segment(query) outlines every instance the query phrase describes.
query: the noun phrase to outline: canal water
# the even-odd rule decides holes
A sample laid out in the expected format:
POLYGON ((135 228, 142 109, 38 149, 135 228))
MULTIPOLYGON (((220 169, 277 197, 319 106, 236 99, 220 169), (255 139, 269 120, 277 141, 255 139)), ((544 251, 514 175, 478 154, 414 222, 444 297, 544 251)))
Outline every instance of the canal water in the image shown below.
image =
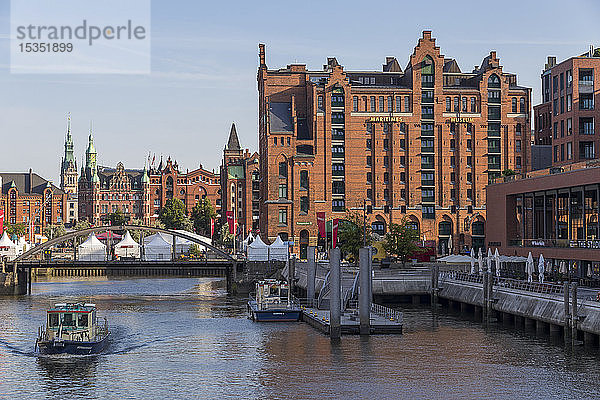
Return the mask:
POLYGON ((0 298, 0 399, 316 399, 320 398, 353 399, 538 399, 600 399, 600 357, 597 351, 580 347, 572 348, 524 333, 494 325, 488 327, 444 312, 433 314, 428 307, 404 307, 406 332, 402 335, 374 336, 367 338, 344 336, 339 344, 332 345, 329 339, 303 323, 257 324, 247 319, 245 299, 228 297, 220 280, 179 278, 175 279, 151 279, 55 281, 33 283, 33 295, 15 298, 0 298), (98 356, 80 357, 38 357, 33 351, 37 327, 43 323, 46 308, 54 302, 93 301, 111 325, 112 339, 106 352, 98 356))

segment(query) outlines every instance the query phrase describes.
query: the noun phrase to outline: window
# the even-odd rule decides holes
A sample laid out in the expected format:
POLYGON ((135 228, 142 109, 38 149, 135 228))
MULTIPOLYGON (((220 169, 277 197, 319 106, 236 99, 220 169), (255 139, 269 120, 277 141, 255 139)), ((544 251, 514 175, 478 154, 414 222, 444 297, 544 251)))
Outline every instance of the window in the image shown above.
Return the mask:
POLYGON ((389 167, 389 156, 384 156, 384 159, 383 164, 385 167, 389 167))
POLYGON ((372 156, 368 155, 367 158, 366 163, 369 168, 372 164, 372 156))
POLYGON ((456 189, 451 189, 450 192, 450 197, 451 199, 455 199, 456 197, 456 189))
POLYGON ((567 142, 566 151, 567 160, 571 160, 573 158, 572 149, 572 142, 567 142))
POLYGON ((423 206, 422 209, 422 215, 423 219, 435 219, 435 207, 433 206, 423 206))
POLYGON ((384 96, 379 96, 379 112, 383 112, 385 111, 384 108, 384 96))
POLYGON ((406 197, 406 189, 401 189, 400 191, 400 195, 401 199, 405 199, 406 197))
POLYGON ((390 183, 389 182, 389 172, 384 172, 384 184, 390 183))
POLYGON ((366 96, 363 96, 362 99, 363 99, 364 109, 365 113, 368 109, 368 101, 366 96))
POLYGON ((489 122, 488 125, 488 136, 499 137, 500 135, 500 123, 498 122, 489 122))
POLYGON ((572 72, 571 70, 567 70, 566 73, 567 87, 571 87, 572 85, 573 78, 572 77, 572 72))
POLYGON ((344 176, 344 164, 334 163, 336 164, 332 164, 332 175, 335 176, 344 176))
POLYGON ((450 166, 453 167, 455 166, 456 160, 455 162, 456 158, 455 156, 451 156, 450 159, 450 166))
POLYGON ((553 93, 558 93, 558 76, 553 76, 553 93))
POLYGON ((580 118, 579 119, 579 134, 586 135, 594 135, 594 118, 592 117, 582 117, 580 118))
POLYGON ((308 196, 304 196, 300 197, 300 211, 303 213, 308 213, 309 207, 309 203, 308 196))
POLYGON ((455 149, 455 139, 451 139, 450 142, 450 149, 453 150, 455 149))
POLYGON ((279 225, 287 225, 287 210, 288 209, 283 208, 279 209, 279 225))
POLYGON ((309 182, 308 175, 308 171, 304 170, 303 170, 301 171, 300 172, 300 188, 308 190, 309 188, 309 182))
POLYGON ((335 194, 344 194, 345 192, 345 182, 343 181, 333 181, 332 184, 332 193, 335 194))
POLYGON ((435 202, 435 193, 434 189, 423 189, 421 190, 422 202, 427 203, 431 203, 435 202))
POLYGON ((406 157, 404 156, 400 156, 400 165, 403 166, 404 166, 406 161, 406 157))
POLYGON ((277 146, 277 137, 274 137, 273 140, 274 145, 277 146))
POLYGON ((375 96, 371 96, 370 98, 371 112, 376 112, 376 100, 375 96))
POLYGON ((387 110, 388 112, 392 112, 393 110, 393 98, 392 96, 388 96, 387 101, 388 101, 387 110))
POLYGON ((558 115, 559 114, 558 105, 558 99, 554 99, 553 102, 553 107, 554 115, 558 115))
POLYGON ((515 140, 515 151, 517 152, 521 152, 521 140, 515 140))
POLYGON ((595 143, 590 141, 583 141, 579 142, 579 155, 580 159, 591 159, 595 158, 595 143))
POLYGON ((433 153, 434 151, 434 139, 424 138, 422 138, 421 141, 421 151, 424 153, 433 153))
POLYGON ((553 127, 553 135, 554 139, 557 139, 558 137, 558 122, 554 122, 553 127))
POLYGON ((564 90, 564 73, 561 73, 560 76, 560 89, 561 91, 564 90))
POLYGON ((472 139, 467 139, 467 150, 471 151, 472 149, 472 139))
POLYGON ((511 112, 514 113, 518 112, 517 111, 517 99, 514 97, 513 96, 511 101, 512 105, 512 108, 511 112))
POLYGON ((516 168, 520 169, 522 167, 521 162, 522 164, 521 157, 522 156, 517 156, 516 159, 516 163, 515 161, 516 168))
POLYGON ((556 162, 558 161, 558 145, 555 145, 553 151, 554 149, 553 154, 553 161, 556 162))
POLYGON ((318 97, 318 111, 322 111, 324 110, 323 105, 323 96, 321 95, 319 96, 318 97))
POLYGON ((568 136, 572 135, 572 120, 573 119, 569 118, 567 120, 567 136, 568 136))
POLYGON ((500 106, 488 106, 488 119, 493 120, 499 120, 501 119, 500 106))
POLYGON ((466 179, 468 183, 472 183, 472 173, 470 172, 468 172, 466 176, 466 179))
POLYGON ((471 200, 473 196, 472 195, 472 189, 467 189, 467 199, 471 200))
POLYGON ((594 77, 594 70, 590 68, 580 68, 579 71, 579 81, 581 85, 593 85, 594 77))
POLYGON ((366 125, 366 129, 368 134, 370 134, 374 133, 374 127, 373 123, 368 122, 366 125))
POLYGON ((410 97, 408 96, 404 96, 404 112, 410 112, 411 108, 410 107, 410 97))
POLYGON ((401 182, 405 182, 406 177, 406 173, 405 172, 401 172, 400 175, 400 180, 401 182))
POLYGON ((564 96, 561 96, 560 99, 560 112, 561 114, 564 113, 564 96))
POLYGON ((425 119, 434 119, 434 107, 432 106, 422 106, 422 118, 425 119))
POLYGON ((345 200, 341 199, 333 199, 332 202, 332 211, 337 212, 344 212, 345 210, 345 200))
POLYGON ((467 112, 468 110, 468 101, 467 97, 462 97, 461 102, 462 100, 462 112, 467 112))
POLYGON ((454 98, 454 112, 459 112, 460 110, 459 98, 460 97, 456 96, 454 98))
POLYGON ((471 97, 471 112, 474 113, 476 112, 477 108, 476 101, 476 97, 471 97))
POLYGON ((454 183, 456 178, 456 174, 455 172, 451 172, 450 175, 450 179, 451 183, 454 183))
POLYGON ((572 110, 572 96, 571 94, 567 94, 566 101, 566 106, 567 110, 566 111, 568 112, 572 110))
POLYGON ((422 173, 421 176, 421 185, 424 186, 433 186, 435 185, 434 178, 434 173, 430 173, 429 172, 425 173, 422 173))
POLYGON ((371 138, 367 138, 366 141, 366 146, 367 150, 371 150, 372 148, 372 140, 371 138))
POLYGON ((594 97, 593 93, 580 93, 579 98, 580 110, 593 110, 594 108, 594 97))
POLYGON ((466 161, 467 167, 471 167, 472 165, 472 158, 474 157, 470 156, 467 156, 467 163, 466 161))
POLYGON ((358 111, 358 98, 359 97, 355 96, 353 98, 353 111, 356 112, 358 111))
POLYGON ((279 165, 279 176, 282 178, 286 178, 287 176, 287 163, 285 162, 280 162, 279 165))
POLYGON ((488 103, 492 103, 497 104, 501 102, 501 92, 498 90, 489 90, 488 93, 488 103))
POLYGON ((565 147, 564 143, 562 143, 560 148, 561 156, 560 154, 561 161, 564 161, 565 159, 565 147))
POLYGON ((367 183, 371 183, 372 181, 372 172, 367 172, 366 179, 367 183))
POLYGON ((389 148, 389 139, 384 139, 383 142, 383 149, 387 151, 389 148))
POLYGON ((564 120, 561 120, 560 123, 560 137, 564 137, 564 120))
POLYGON ((434 169, 434 155, 422 155, 421 158, 421 168, 424 169, 434 169))
POLYGON ((430 122, 424 122, 422 123, 421 124, 421 135, 424 136, 434 136, 434 124, 430 122))
POLYGON ((402 111, 401 106, 402 108, 402 103, 401 98, 400 96, 396 96, 396 106, 395 108, 396 112, 400 112, 402 111))
POLYGON ((367 189, 366 194, 367 199, 371 200, 372 198, 372 189, 367 189))
POLYGON ((526 107, 525 104, 525 99, 526 98, 522 97, 520 99, 520 113, 527 113, 526 107))
POLYGON ((446 112, 450 112, 451 110, 451 99, 450 97, 446 97, 446 112))

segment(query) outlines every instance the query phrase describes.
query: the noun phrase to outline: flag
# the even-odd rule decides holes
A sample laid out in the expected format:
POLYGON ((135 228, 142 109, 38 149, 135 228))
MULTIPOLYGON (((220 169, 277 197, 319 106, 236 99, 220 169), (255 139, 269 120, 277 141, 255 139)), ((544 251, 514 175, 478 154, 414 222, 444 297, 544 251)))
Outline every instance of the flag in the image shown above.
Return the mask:
POLYGON ((210 223, 210 235, 211 239, 213 238, 214 234, 215 223, 213 222, 215 222, 213 218, 211 218, 210 223))
POLYGON ((0 209, 0 234, 1 236, 4 230, 3 226, 4 218, 4 210, 0 209))
POLYGON ((332 246, 334 249, 337 245, 337 241, 338 231, 339 220, 337 219, 333 219, 332 224, 332 246))
POLYGON ((235 223, 233 211, 226 211, 227 223, 228 221, 229 228, 229 232, 230 234, 234 234, 235 230, 235 223))
POLYGON ((325 212, 317 212, 317 222, 319 234, 319 237, 322 238, 326 236, 325 229, 325 212))

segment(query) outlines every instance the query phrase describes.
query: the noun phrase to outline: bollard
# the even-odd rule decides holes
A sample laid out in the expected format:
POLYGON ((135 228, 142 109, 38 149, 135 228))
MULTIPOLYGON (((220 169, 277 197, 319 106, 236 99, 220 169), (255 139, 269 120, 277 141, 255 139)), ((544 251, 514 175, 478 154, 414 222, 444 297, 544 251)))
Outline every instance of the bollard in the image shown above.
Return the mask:
POLYGON ((315 297, 315 289, 316 267, 316 261, 315 256, 316 246, 308 246, 307 251, 307 297, 309 300, 309 306, 311 307, 313 306, 312 302, 315 297))
POLYGON ((340 263, 341 253, 339 248, 333 248, 330 254, 330 340, 338 340, 341 336, 341 270, 340 263))
POLYGON ((371 271, 372 267, 371 263, 370 250, 369 248, 361 248, 359 251, 359 312, 360 322, 359 333, 362 335, 370 335, 370 314, 371 306, 370 289, 371 271))
POLYGON ((571 325, 572 331, 571 330, 572 339, 573 344, 577 341, 577 330, 578 326, 577 321, 578 321, 577 298, 577 283, 573 283, 572 288, 572 300, 571 321, 571 325))
POLYGON ((431 283, 432 287, 431 296, 431 305, 435 307, 436 306, 438 302, 439 286, 439 267, 437 264, 432 267, 432 272, 431 283))

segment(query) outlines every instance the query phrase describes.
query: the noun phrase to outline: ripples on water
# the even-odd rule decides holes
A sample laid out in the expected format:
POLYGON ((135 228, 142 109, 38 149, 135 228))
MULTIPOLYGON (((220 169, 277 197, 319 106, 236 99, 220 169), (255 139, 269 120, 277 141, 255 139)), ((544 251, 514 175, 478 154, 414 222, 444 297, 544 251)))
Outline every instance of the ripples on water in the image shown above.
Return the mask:
POLYGON ((415 399, 548 398, 567 399, 600 398, 600 386, 597 379, 600 358, 597 351, 580 347, 572 348, 494 325, 489 327, 442 312, 433 314, 429 308, 405 308, 405 334, 365 338, 344 336, 339 344, 333 346, 328 338, 302 323, 257 324, 247 320, 245 299, 227 297, 221 281, 208 279, 180 279, 87 280, 42 282, 34 284, 32 297, 0 298, 0 399, 154 399, 177 398, 310 399, 317 398, 364 399, 415 399), (100 314, 107 316, 113 337, 105 352, 97 356, 76 357, 64 356, 40 357, 32 353, 37 327, 43 323, 47 307, 54 302, 83 301, 96 303, 100 314))

